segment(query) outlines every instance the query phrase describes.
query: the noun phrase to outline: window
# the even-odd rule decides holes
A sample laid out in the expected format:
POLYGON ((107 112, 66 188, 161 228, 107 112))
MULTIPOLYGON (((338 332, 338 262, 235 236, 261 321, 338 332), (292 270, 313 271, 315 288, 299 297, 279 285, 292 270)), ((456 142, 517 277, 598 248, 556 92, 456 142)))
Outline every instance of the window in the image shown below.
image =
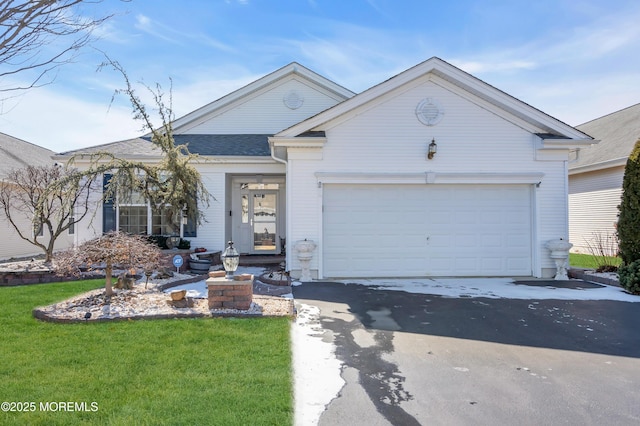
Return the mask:
POLYGON ((152 222, 152 234, 157 235, 179 235, 180 231, 180 226, 181 214, 179 218, 168 208, 163 208, 161 209, 153 209, 152 222))
POLYGON ((75 214, 75 209, 73 204, 72 202, 71 207, 69 221, 68 234, 72 236, 75 232, 75 217, 74 212, 75 214))
POLYGON ((146 201, 140 194, 134 193, 126 200, 119 204, 118 214, 119 226, 119 230, 125 233, 146 235, 148 232, 148 206, 146 201))
POLYGON ((119 230, 127 233, 136 234, 147 234, 147 206, 120 206, 119 211, 119 230))
POLYGON ((197 223, 196 216, 194 212, 188 212, 187 216, 187 220, 183 227, 183 231, 184 237, 190 237, 192 238, 197 237, 197 223))
MULTIPOLYGON (((116 231, 116 207, 115 202, 113 197, 108 197, 103 203, 103 232, 116 231)), ((109 183, 112 177, 112 175, 106 172, 103 176, 103 192, 106 192, 109 183)))
POLYGON ((44 236, 44 229, 42 223, 39 221, 34 221, 33 226, 34 233, 34 237, 40 237, 44 236))
POLYGON ((245 224, 249 223, 249 199, 248 195, 244 194, 246 195, 242 195, 241 209, 241 213, 242 223, 245 224))

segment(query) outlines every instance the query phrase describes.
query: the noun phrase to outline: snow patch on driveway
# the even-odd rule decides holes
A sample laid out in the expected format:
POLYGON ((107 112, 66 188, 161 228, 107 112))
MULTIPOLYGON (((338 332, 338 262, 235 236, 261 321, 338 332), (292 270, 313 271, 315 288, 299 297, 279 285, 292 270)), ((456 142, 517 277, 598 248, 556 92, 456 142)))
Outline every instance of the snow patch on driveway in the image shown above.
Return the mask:
POLYGON ((629 302, 640 302, 640 297, 625 293, 622 288, 605 285, 599 288, 559 288, 552 285, 546 286, 536 286, 515 284, 513 279, 509 278, 443 278, 441 279, 368 279, 344 280, 338 282, 365 285, 380 290, 392 290, 412 293, 436 295, 455 298, 478 298, 540 300, 548 299, 567 300, 607 300, 629 302))
POLYGON ((321 415, 325 411, 326 407, 339 393, 345 383, 341 376, 342 363, 335 358, 335 345, 326 341, 323 337, 326 332, 319 321, 320 311, 318 307, 304 304, 296 304, 298 311, 296 323, 291 332, 293 352, 295 408, 295 426, 317 425, 321 415))

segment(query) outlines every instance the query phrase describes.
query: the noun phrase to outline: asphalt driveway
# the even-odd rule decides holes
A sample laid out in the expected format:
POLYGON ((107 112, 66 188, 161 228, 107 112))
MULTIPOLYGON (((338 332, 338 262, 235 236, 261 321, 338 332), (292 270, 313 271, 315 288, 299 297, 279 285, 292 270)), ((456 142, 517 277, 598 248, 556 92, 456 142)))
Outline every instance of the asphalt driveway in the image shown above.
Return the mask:
POLYGON ((483 297, 466 294, 455 297, 431 294, 427 291, 411 293, 397 289, 383 289, 379 286, 336 283, 307 283, 293 288, 298 309, 310 306, 319 309, 318 320, 322 331, 316 337, 333 345, 333 355, 340 364, 341 388, 320 410, 319 420, 297 417, 297 424, 362 425, 550 424, 640 424, 640 333, 637 326, 640 315, 640 304, 627 300, 582 300, 592 284, 574 281, 561 291, 544 282, 533 281, 510 284, 513 289, 537 292, 545 297, 519 298, 483 297))

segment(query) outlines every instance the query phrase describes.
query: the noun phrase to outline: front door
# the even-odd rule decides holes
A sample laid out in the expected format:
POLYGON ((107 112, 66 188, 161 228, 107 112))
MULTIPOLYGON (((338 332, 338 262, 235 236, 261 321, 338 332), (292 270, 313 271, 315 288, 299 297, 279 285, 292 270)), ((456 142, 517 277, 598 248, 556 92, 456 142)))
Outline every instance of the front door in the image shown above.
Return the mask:
POLYGON ((242 253, 261 254, 272 254, 279 253, 278 230, 278 191, 265 189, 253 189, 243 188, 241 196, 241 211, 240 238, 238 248, 242 253))

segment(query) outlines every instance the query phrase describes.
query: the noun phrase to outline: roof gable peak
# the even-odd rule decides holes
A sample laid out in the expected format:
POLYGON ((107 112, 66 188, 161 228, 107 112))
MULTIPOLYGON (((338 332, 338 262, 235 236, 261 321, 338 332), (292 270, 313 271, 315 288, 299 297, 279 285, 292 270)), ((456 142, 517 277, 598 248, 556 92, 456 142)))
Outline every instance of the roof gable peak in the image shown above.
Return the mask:
POLYGON ((182 128, 185 128, 192 123, 197 122, 216 111, 229 106, 240 101, 245 98, 278 83, 281 80, 293 76, 297 76, 333 94, 339 99, 343 100, 353 97, 355 93, 336 83, 305 67, 297 62, 292 62, 238 89, 186 115, 175 120, 173 124, 174 129, 178 134, 182 128))
POLYGON ((547 133, 556 133, 571 139, 591 139, 588 135, 559 120, 504 92, 438 57, 434 56, 378 84, 335 106, 286 129, 275 136, 280 137, 293 137, 310 130, 319 129, 324 124, 365 104, 380 98, 388 93, 427 75, 432 74, 469 93, 542 130, 547 133))

